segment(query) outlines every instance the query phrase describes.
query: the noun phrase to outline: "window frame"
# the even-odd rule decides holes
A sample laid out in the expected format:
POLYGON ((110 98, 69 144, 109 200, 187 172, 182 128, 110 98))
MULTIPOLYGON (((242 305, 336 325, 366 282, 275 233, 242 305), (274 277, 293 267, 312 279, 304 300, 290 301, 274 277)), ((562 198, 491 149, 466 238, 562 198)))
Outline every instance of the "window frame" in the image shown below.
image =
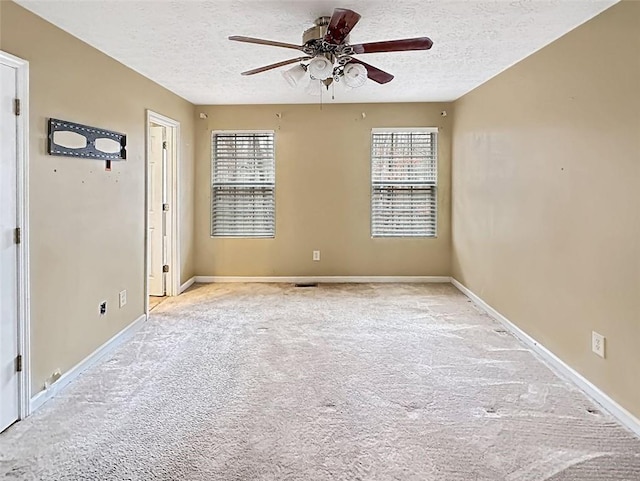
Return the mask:
POLYGON ((369 160, 370 174, 370 235, 371 239, 434 239, 438 238, 439 202, 438 188, 439 184, 439 127, 395 127, 387 128, 381 127, 371 128, 370 141, 370 156, 369 160), (435 184, 433 185, 434 199, 434 231, 433 235, 404 235, 398 234, 378 235, 374 235, 374 197, 375 193, 374 174, 374 134, 384 134, 386 133, 428 133, 435 134, 434 148, 435 178, 435 184))
POLYGON ((275 239, 276 235, 276 172, 276 135, 275 130, 237 130, 231 129, 229 130, 219 129, 211 131, 210 145, 211 149, 210 156, 210 165, 209 188, 210 196, 209 209, 210 227, 209 231, 211 239, 275 239), (235 135, 237 134, 241 135, 256 134, 269 134, 272 136, 273 148, 273 182, 272 186, 273 196, 273 223, 271 235, 252 235, 245 233, 241 235, 214 235, 214 210, 213 206, 214 196, 214 180, 216 160, 215 157, 216 152, 215 145, 215 139, 217 135, 235 135))

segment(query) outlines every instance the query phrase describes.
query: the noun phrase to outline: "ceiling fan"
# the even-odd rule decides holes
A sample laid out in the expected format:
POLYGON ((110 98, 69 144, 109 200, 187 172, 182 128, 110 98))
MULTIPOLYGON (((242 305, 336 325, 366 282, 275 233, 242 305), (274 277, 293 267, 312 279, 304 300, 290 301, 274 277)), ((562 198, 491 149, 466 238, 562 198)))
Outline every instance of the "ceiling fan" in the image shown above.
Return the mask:
POLYGON ((293 87, 308 73, 311 79, 319 82, 310 82, 320 88, 320 81, 328 88, 334 81, 338 82, 343 78, 346 85, 352 88, 362 86, 368 78, 379 84, 389 83, 395 76, 353 57, 353 55, 360 54, 430 49, 433 43, 428 37, 424 37, 357 44, 349 44, 349 34, 361 18, 359 14, 349 9, 335 8, 332 17, 324 16, 316 19, 313 26, 303 33, 303 44, 299 45, 243 36, 230 36, 229 40, 248 43, 281 47, 300 51, 306 55, 242 72, 242 75, 253 75, 292 64, 298 64, 282 74, 293 87))

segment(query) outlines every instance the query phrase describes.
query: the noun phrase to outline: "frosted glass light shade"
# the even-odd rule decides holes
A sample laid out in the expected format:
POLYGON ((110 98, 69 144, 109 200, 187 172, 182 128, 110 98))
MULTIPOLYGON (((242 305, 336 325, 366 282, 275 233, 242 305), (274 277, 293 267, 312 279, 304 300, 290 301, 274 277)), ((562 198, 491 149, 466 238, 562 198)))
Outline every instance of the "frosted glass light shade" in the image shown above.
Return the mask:
POLYGON ((320 96, 322 92, 322 82, 319 80, 315 80, 311 79, 305 89, 305 93, 312 96, 320 96))
POLYGON ((345 66, 344 71, 344 80, 346 85, 351 88, 356 88, 360 87, 366 83, 367 78, 367 71, 365 67, 361 64, 357 63, 350 63, 345 66))
POLYGON ((305 77, 306 70, 299 64, 291 68, 282 72, 283 77, 285 78, 291 87, 296 87, 300 81, 305 77))
POLYGON ((324 80, 333 76, 333 63, 326 58, 322 56, 317 56, 309 63, 308 68, 310 74, 312 78, 319 80, 324 80))

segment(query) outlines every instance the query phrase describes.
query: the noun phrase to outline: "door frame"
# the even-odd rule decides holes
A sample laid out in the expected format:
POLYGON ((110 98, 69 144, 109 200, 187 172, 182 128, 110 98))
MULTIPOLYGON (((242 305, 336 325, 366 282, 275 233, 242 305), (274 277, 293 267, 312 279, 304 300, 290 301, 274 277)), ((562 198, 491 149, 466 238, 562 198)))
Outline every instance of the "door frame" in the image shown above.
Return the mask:
POLYGON ((15 68, 17 72, 17 97, 20 101, 20 114, 17 118, 17 216, 17 225, 21 230, 21 240, 18 246, 18 304, 17 308, 18 318, 18 354, 22 356, 22 371, 18 373, 19 385, 19 419, 23 419, 31 413, 30 405, 31 393, 30 344, 30 289, 29 246, 29 80, 29 62, 0 50, 0 64, 15 68))
POLYGON ((170 147, 167 152, 166 176, 169 211, 165 219, 169 272, 166 279, 166 296, 177 296, 180 292, 180 263, 179 210, 178 197, 180 152, 181 148, 180 143, 181 138, 180 127, 180 122, 148 109, 146 115, 146 150, 145 173, 145 232, 144 237, 145 247, 145 276, 144 280, 145 304, 145 313, 149 314, 149 284, 148 280, 150 260, 149 238, 148 234, 150 197, 149 170, 149 163, 151 143, 150 132, 151 123, 165 127, 170 141, 170 147))

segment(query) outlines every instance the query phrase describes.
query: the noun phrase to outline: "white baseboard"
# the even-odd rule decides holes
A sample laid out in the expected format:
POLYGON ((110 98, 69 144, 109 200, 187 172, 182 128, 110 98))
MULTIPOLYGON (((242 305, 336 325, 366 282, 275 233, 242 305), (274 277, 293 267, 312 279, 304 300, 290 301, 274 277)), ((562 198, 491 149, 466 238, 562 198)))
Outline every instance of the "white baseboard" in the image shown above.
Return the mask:
POLYGON ((189 279, 183 284, 180 287, 179 293, 181 294, 194 284, 196 282, 196 278, 194 277, 192 277, 189 279))
POLYGON ((254 277, 232 276, 195 276, 195 283, 449 283, 452 279, 447 276, 294 276, 254 277))
POLYGON ((131 338, 147 319, 144 313, 132 323, 114 336, 106 342, 95 351, 64 374, 47 389, 41 391, 31 398, 30 403, 30 413, 34 412, 49 400, 62 391, 65 387, 82 373, 99 362, 104 357, 126 341, 131 338))
POLYGON ((514 324, 470 290, 454 278, 451 278, 451 283, 491 317, 499 322, 515 336, 544 359, 555 372, 572 382, 588 396, 600 405, 623 425, 640 437, 640 419, 637 418, 596 386, 537 341, 514 324))

